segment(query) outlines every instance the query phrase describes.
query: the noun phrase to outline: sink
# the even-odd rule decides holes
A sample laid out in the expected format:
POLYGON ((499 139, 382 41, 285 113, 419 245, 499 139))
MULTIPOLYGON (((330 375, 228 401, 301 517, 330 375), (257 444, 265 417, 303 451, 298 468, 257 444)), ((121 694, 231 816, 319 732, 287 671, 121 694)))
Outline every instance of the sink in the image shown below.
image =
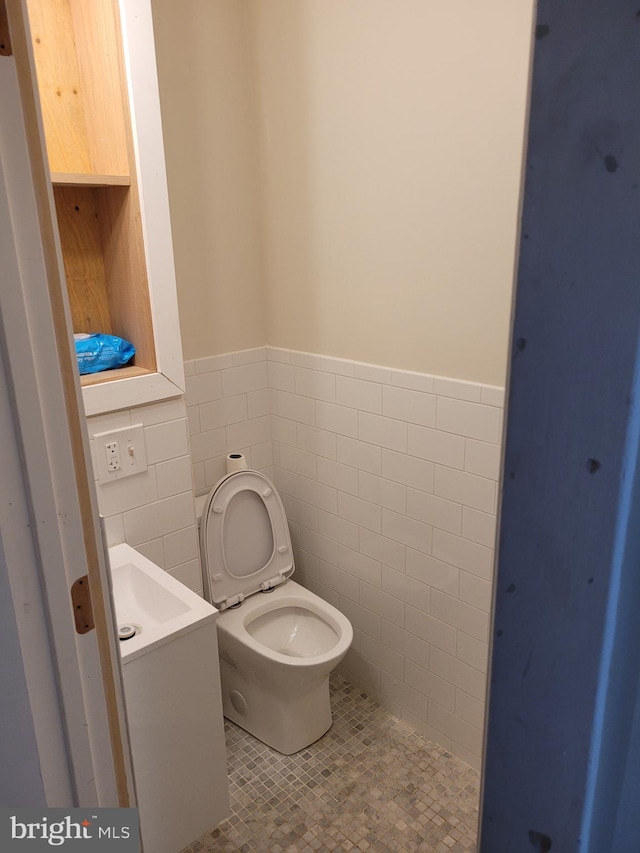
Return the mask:
POLYGON ((127 544, 121 544, 109 548, 113 597, 117 627, 120 635, 120 650, 123 664, 149 652, 172 639, 216 618, 217 610, 197 594, 127 544), (131 635, 129 639, 122 639, 127 633, 131 635))
POLYGON ((185 848, 230 814, 216 627, 217 609, 126 543, 109 548, 113 604, 117 628, 130 626, 134 632, 130 639, 120 641, 124 695, 144 850, 153 853, 174 853, 185 848))

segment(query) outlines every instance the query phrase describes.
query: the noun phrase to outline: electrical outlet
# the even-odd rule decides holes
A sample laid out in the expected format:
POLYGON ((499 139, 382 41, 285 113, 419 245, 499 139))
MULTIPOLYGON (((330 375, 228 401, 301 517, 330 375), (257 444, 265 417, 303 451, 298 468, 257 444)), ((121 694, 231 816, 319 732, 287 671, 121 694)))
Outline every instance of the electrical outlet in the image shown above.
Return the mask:
POLYGON ((112 473, 121 469, 119 446, 117 441, 112 441, 105 444, 105 453, 107 461, 107 468, 108 472, 112 473))
POLYGON ((104 484, 143 472, 147 470, 146 451, 144 439, 144 429, 142 424, 137 424, 120 429, 94 435, 95 453, 99 483, 104 484))

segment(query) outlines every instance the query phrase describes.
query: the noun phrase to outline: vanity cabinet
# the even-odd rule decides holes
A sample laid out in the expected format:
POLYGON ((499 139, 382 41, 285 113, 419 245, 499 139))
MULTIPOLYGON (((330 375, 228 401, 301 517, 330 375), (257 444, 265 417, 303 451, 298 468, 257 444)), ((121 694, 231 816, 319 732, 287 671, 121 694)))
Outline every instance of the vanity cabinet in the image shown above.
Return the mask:
POLYGON ((87 416, 180 395, 184 386, 171 239, 150 2, 141 0, 26 0, 36 74, 70 310, 74 333, 104 332, 124 338, 134 344, 137 355, 126 367, 80 377, 87 416))

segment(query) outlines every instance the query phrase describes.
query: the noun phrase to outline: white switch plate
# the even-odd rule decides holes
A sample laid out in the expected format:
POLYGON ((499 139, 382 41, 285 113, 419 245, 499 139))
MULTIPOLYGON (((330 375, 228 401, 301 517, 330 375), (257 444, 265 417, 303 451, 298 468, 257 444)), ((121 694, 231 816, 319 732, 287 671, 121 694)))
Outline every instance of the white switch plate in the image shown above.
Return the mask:
POLYGON ((106 484, 130 476, 141 473, 147 470, 146 450, 144 439, 144 430, 142 424, 138 424, 108 432, 94 434, 94 449, 99 483, 106 484), (116 459, 119 467, 114 464, 116 459))

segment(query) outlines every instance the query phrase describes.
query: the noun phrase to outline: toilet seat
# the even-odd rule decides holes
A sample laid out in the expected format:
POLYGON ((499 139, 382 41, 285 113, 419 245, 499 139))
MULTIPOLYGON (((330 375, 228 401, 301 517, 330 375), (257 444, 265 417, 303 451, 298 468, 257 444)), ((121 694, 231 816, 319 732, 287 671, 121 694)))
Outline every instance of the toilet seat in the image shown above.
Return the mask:
POLYGON ((206 595, 213 605, 222 610, 242 602, 245 597, 259 591, 268 591, 290 577, 294 570, 293 552, 284 507, 272 482, 262 473, 250 470, 242 470, 230 474, 220 480, 208 496, 203 509, 200 533, 206 595))

